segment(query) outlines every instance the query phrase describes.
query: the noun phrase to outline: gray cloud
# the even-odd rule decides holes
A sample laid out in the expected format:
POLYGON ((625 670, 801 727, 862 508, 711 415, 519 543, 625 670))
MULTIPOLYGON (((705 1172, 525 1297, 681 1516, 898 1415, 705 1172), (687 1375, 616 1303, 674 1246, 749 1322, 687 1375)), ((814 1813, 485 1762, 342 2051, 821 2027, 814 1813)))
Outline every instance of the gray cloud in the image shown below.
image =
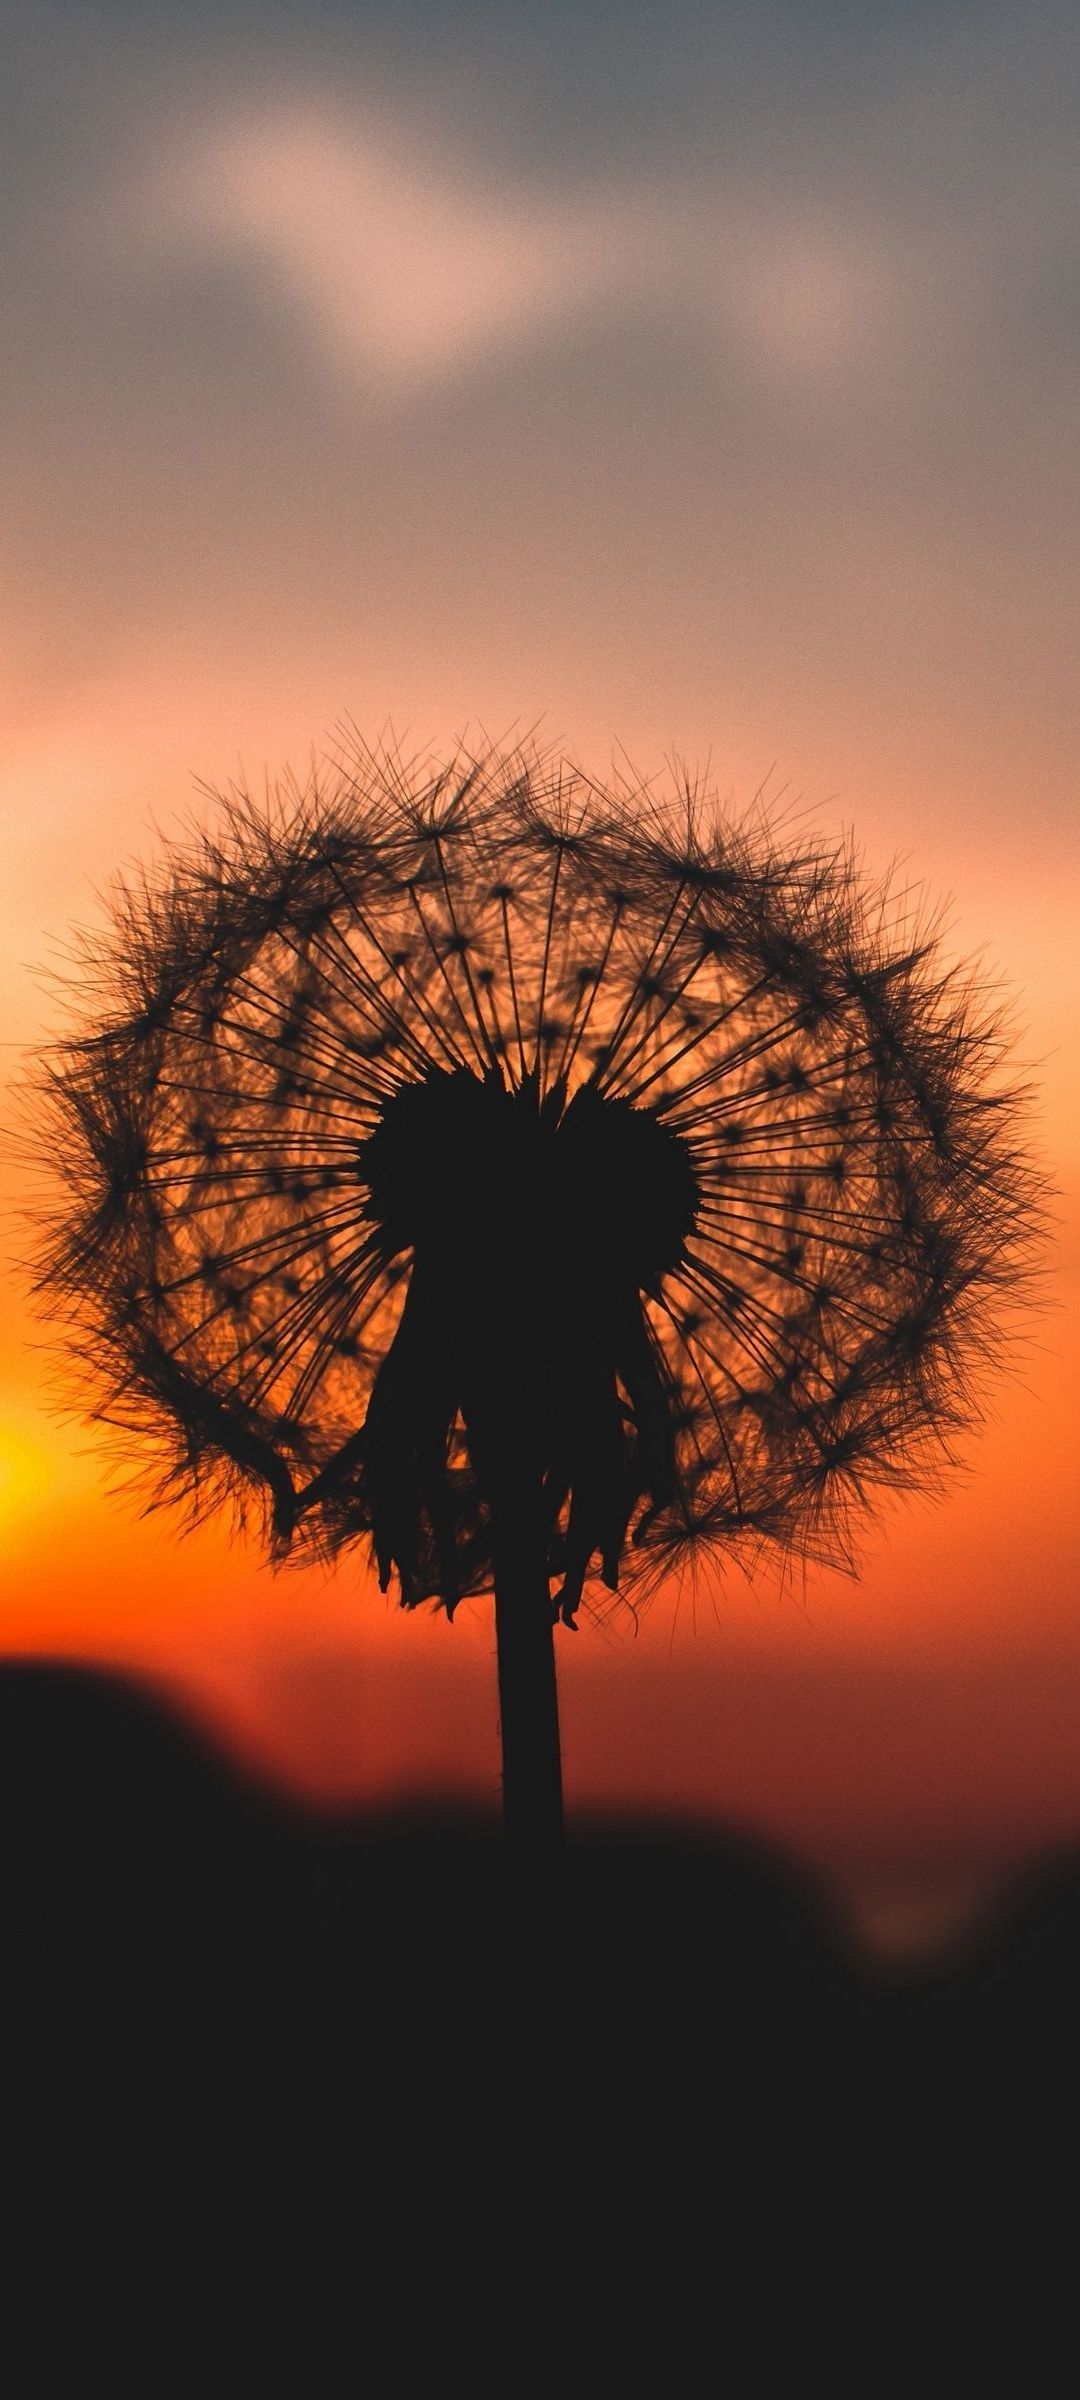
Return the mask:
POLYGON ((876 227, 868 233, 823 207, 808 216, 715 179, 710 190, 680 175, 599 180, 570 194, 498 183, 445 140, 435 145, 422 127, 285 91, 260 112, 248 108, 185 134, 149 180, 111 196, 120 227, 155 261, 213 260, 249 278, 268 308, 286 313, 333 367, 393 389, 435 381, 606 320, 648 323, 655 341, 690 326, 717 357, 734 351, 750 371, 786 378, 835 374, 895 342, 904 265, 876 227))

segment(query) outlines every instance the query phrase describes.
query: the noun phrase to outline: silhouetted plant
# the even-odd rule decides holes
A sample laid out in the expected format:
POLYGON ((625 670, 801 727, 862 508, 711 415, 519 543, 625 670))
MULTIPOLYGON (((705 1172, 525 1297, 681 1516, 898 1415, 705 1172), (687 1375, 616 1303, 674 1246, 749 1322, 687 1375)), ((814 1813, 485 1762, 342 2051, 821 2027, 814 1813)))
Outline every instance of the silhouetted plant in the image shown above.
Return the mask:
POLYGON ((50 1059, 51 1145, 67 1191, 48 1233, 40 1288, 73 1323, 79 1360, 96 1375, 96 1414, 154 1453, 158 1496, 259 1508, 276 1553, 335 1555, 367 1536, 384 1590, 396 1574, 403 1606, 495 1590, 506 1813, 520 1832, 549 1839, 562 1810, 552 1619, 572 1625, 586 1584, 636 1590, 699 1553, 847 1558, 853 1517, 876 1485, 927 1480, 973 1412, 972 1372, 995 1348, 1000 1309, 1030 1270, 1039 1186, 1019 1144, 1019 1098, 999 1083, 1001 1029, 899 895, 861 887, 849 855, 753 821, 734 826, 692 788, 665 803, 627 785, 608 793, 539 755, 459 757, 438 773, 359 750, 325 790, 316 779, 261 809, 241 794, 221 803, 216 830, 169 857, 158 877, 120 889, 112 937, 82 960, 95 983, 94 1021, 50 1059))

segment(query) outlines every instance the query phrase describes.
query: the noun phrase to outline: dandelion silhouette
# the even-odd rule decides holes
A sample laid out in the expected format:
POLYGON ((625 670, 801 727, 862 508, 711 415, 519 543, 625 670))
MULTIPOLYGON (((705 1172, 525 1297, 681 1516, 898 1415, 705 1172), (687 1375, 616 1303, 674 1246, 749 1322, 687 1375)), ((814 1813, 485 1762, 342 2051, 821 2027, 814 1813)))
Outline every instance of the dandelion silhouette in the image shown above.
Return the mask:
POLYGON ((50 1058, 51 1149, 67 1188, 47 1232, 39 1285, 95 1379, 95 1411, 153 1461, 158 1496, 258 1510, 275 1554, 335 1556, 364 1539, 406 1608, 494 1591, 506 1823, 541 1847, 556 1835, 562 1807, 553 1623, 572 1626, 587 1587, 638 1593, 695 1555, 848 1559, 854 1519, 880 1485, 927 1481, 975 1410, 973 1374, 996 1348, 1000 1314, 1030 1268, 1039 1187, 1019 1142, 1019 1097, 1000 1085, 1001 1030, 901 898, 862 887, 844 850, 794 842, 762 818, 736 827, 692 788, 665 803, 624 784, 608 793, 539 754, 460 756, 438 772, 358 749, 323 790, 316 779, 261 811, 243 794, 221 803, 217 831, 174 853, 157 879, 120 890, 113 934, 83 961, 97 984, 96 1019, 50 1058))

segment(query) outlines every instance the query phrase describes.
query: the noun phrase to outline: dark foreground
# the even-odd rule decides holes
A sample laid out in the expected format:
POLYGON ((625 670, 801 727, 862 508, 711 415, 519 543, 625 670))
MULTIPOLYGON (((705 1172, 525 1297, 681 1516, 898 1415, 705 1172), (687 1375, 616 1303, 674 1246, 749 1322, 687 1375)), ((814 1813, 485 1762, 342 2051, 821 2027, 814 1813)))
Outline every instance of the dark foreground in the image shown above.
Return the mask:
POLYGON ((411 2262, 421 2319, 435 2260, 487 2275, 497 2251, 525 2284, 595 2290, 607 2277, 642 2299, 673 2273, 700 2302, 748 2241, 758 2263, 793 2255, 845 2277, 867 2241, 894 2264, 914 2246, 952 2263, 975 2220, 1037 2205, 1045 2160, 1068 2141, 1080 2012, 1080 1861, 1066 1857, 1032 1875, 976 1941, 937 1972, 884 1978, 856 1953, 822 1893, 795 1866, 744 1839, 694 1839, 645 1827, 578 1830, 557 1876, 511 1874, 495 1826, 447 1814, 340 1822, 301 1817, 248 1788, 166 1710, 105 1678, 34 1664, 0 1674, 6 2188, 32 2246, 111 2244, 117 2274, 147 2237, 172 2264, 210 2250, 231 2276, 252 2249, 264 2262, 303 2239, 352 2243, 365 2306, 377 2304, 390 2264, 411 2262))

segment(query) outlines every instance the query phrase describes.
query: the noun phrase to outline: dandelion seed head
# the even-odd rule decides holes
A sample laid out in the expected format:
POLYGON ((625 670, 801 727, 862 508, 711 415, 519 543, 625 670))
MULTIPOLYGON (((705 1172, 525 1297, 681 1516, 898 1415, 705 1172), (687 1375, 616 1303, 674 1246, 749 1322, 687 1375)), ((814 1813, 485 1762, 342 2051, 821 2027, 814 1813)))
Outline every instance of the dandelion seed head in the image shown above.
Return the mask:
POLYGON ((42 1239, 39 1288, 96 1379, 96 1413, 156 1459, 157 1491, 202 1512, 225 1499, 261 1509, 274 1541, 299 1556, 366 1543, 407 1604, 491 1588, 497 1495, 541 1490, 550 1569, 571 1617, 586 1588, 644 1589, 693 1553, 847 1558, 858 1519, 884 1484, 926 1484, 978 1409, 979 1380, 1038 1253, 1040 1193, 994 1013, 890 896, 862 885, 847 851, 722 816, 706 793, 601 792, 577 771, 539 754, 461 756, 433 770, 360 749, 336 774, 261 810, 241 795, 222 804, 217 828, 117 895, 114 930, 93 962, 95 1023, 77 1026, 46 1068, 51 1139, 64 1192, 42 1239))

